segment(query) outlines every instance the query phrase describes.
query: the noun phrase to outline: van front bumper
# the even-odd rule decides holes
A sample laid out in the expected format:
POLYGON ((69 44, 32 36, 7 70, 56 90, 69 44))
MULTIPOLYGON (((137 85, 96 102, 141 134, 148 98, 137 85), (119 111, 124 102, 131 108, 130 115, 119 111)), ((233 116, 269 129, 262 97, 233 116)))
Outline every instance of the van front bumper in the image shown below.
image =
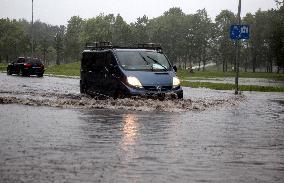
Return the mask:
POLYGON ((137 96, 154 97, 164 95, 164 96, 168 95, 172 97, 173 97, 173 95, 177 96, 177 98, 182 98, 183 94, 183 91, 181 86, 180 86, 173 88, 170 89, 169 87, 167 88, 157 88, 156 86, 150 87, 136 88, 128 86, 126 86, 126 89, 125 94, 129 95, 130 96, 137 96))

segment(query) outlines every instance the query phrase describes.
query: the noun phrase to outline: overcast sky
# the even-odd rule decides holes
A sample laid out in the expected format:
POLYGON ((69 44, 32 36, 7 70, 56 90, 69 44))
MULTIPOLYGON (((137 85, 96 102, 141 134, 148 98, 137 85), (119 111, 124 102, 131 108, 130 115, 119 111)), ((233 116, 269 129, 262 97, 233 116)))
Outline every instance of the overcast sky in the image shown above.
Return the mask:
MULTIPOLYGON (((34 19, 51 24, 58 25, 66 25, 71 16, 77 15, 85 19, 97 16, 101 13, 108 14, 113 14, 117 15, 119 13, 127 23, 135 22, 137 18, 146 15, 150 18, 156 17, 161 15, 171 7, 179 7, 187 14, 192 14, 196 12, 196 10, 205 8, 213 21, 216 15, 220 13, 221 10, 226 9, 230 10, 236 14, 237 12, 238 0, 34 0, 34 19)), ((15 19, 24 18, 30 21, 31 19, 31 5, 32 0, 0 0, 0 18, 7 18, 15 19)), ((242 0, 242 17, 248 12, 255 13, 258 9, 265 10, 277 7, 274 0, 242 0)))

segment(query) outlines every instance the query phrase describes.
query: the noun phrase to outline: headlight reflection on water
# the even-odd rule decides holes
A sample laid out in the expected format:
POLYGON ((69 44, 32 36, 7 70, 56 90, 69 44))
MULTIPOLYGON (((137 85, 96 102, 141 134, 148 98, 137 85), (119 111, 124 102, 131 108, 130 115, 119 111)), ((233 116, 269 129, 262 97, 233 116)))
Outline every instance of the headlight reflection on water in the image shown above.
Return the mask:
POLYGON ((122 129, 123 135, 123 146, 134 145, 137 137, 138 125, 137 121, 138 121, 137 117, 133 114, 128 114, 123 117, 123 125, 122 129))

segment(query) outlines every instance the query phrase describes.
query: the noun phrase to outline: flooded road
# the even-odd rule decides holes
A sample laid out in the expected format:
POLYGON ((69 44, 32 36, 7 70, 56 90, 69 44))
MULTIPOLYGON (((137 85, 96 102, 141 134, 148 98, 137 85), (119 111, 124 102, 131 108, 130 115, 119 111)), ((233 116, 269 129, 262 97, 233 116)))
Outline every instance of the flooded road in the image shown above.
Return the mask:
POLYGON ((224 91, 217 91, 202 89, 194 89, 184 88, 184 100, 167 100, 165 101, 137 99, 125 99, 113 100, 111 97, 106 100, 97 100, 81 94, 79 92, 79 79, 48 77, 40 78, 34 77, 30 77, 8 76, 0 72, 0 104, 20 104, 36 106, 46 106, 67 108, 104 109, 119 109, 145 111, 161 111, 176 112, 196 110, 203 110, 212 107, 237 105, 240 102, 245 101, 245 95, 237 96, 232 95, 232 92, 224 91))
POLYGON ((48 77, 40 78, 25 78, 0 75, 0 97, 2 101, 0 108, 0 182, 225 182, 283 182, 284 178, 284 98, 283 93, 268 93, 250 92, 244 93, 244 97, 235 99, 229 91, 220 91, 185 88, 185 100, 180 102, 189 108, 183 111, 179 101, 171 105, 178 110, 169 110, 160 104, 160 110, 151 106, 160 101, 149 101, 147 105, 137 104, 142 109, 138 111, 122 106, 127 105, 129 101, 121 101, 120 107, 109 107, 116 103, 102 104, 102 109, 88 105, 83 107, 77 103, 68 104, 51 107, 50 103, 59 104, 58 100, 66 101, 73 100, 73 102, 84 100, 79 95, 78 80, 48 77), (208 106, 204 105, 209 103, 213 104, 208 106), (192 108, 194 104, 197 109, 192 108))

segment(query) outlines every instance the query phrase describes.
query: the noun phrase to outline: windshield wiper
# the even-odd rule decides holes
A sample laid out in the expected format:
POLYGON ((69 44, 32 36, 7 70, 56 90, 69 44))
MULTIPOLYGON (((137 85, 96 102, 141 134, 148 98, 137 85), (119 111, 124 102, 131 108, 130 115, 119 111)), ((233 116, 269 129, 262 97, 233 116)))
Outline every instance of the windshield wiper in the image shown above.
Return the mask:
MULTIPOLYGON (((147 65, 151 65, 150 64, 146 59, 140 52, 139 54, 142 58, 147 64, 147 65)), ((151 68, 152 72, 154 69, 152 65, 151 68)))
POLYGON ((139 54, 142 58, 147 64, 148 66, 150 64, 140 52, 139 54))
POLYGON ((155 61, 153 62, 163 67, 166 72, 167 70, 167 68, 159 62, 158 61, 154 59, 149 56, 146 57, 150 59, 153 61, 155 61))

